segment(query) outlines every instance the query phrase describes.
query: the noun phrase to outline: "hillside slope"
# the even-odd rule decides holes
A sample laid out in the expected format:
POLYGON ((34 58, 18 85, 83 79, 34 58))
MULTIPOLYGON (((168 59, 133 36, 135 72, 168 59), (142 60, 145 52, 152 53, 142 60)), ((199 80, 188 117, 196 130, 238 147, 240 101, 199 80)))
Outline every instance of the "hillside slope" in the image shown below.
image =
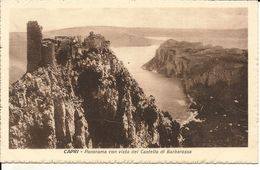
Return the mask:
POLYGON ((131 76, 127 70, 106 44, 107 41, 102 36, 90 35, 89 40, 90 44, 83 45, 78 42, 74 44, 68 41, 60 42, 57 48, 54 60, 32 72, 28 72, 20 79, 11 85, 9 90, 10 114, 9 124, 10 128, 9 134, 10 142, 9 144, 10 148, 93 148, 144 147, 176 147, 180 145, 178 140, 180 131, 180 125, 170 117, 170 115, 166 112, 159 111, 154 102, 153 96, 147 97, 137 83, 131 76))
POLYGON ((184 91, 190 99, 190 109, 199 113, 196 117, 197 121, 189 122, 182 130, 182 134, 185 139, 184 145, 189 146, 247 146, 248 120, 247 105, 248 101, 247 92, 248 83, 247 70, 247 50, 235 49, 225 49, 219 46, 205 45, 198 43, 180 42, 170 39, 163 43, 157 50, 154 58, 142 67, 147 70, 155 71, 168 77, 178 77, 182 83, 184 91))

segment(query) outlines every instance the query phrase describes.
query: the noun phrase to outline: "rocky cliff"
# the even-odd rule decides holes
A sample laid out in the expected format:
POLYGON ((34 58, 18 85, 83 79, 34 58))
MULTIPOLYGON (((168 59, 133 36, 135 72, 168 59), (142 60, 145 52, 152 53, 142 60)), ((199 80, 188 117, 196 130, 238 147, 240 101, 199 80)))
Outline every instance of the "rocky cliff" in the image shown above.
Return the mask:
POLYGON ((147 97, 137 83, 131 76, 127 70, 110 49, 108 43, 103 36, 92 34, 82 43, 77 42, 75 38, 71 37, 60 40, 49 40, 47 44, 45 39, 44 55, 42 61, 46 61, 44 65, 40 65, 34 70, 29 69, 22 78, 10 85, 9 94, 10 111, 9 116, 9 144, 10 148, 97 148, 104 147, 108 148, 115 147, 175 147, 179 146, 180 125, 170 117, 169 113, 160 111, 154 103, 155 99, 151 96, 147 97), (51 57, 53 53, 53 47, 55 47, 55 58, 51 57))
POLYGON ((162 44, 157 50, 154 58, 144 65, 143 68, 151 71, 155 71, 169 77, 178 77, 182 83, 184 92, 190 99, 190 109, 198 113, 195 120, 185 125, 182 129, 182 134, 185 139, 184 146, 247 146, 248 114, 247 113, 247 84, 248 80, 247 75, 247 50, 235 49, 225 49, 219 46, 205 45, 201 43, 180 42, 170 39, 162 44))

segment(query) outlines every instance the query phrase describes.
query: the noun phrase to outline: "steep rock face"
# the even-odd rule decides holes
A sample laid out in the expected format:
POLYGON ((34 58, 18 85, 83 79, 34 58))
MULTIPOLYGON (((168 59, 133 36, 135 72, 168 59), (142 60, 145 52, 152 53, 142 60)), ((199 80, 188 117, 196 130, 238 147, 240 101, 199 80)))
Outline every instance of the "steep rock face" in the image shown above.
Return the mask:
POLYGON ((181 131, 184 138, 184 146, 247 146, 247 91, 247 51, 238 49, 225 49, 221 47, 209 45, 205 46, 200 43, 179 42, 174 40, 168 40, 161 45, 157 50, 154 58, 144 65, 143 68, 152 71, 156 71, 169 77, 174 76, 179 77, 182 83, 184 92, 190 99, 190 109, 198 111, 195 121, 185 124, 181 131))
POLYGON ((68 84, 70 83, 62 78, 68 75, 61 75, 62 71, 58 68, 54 68, 53 65, 45 68, 39 68, 31 74, 32 73, 27 73, 10 87, 10 148, 60 148, 76 146, 77 147, 79 142, 83 146, 90 145, 92 140, 89 140, 88 125, 84 117, 83 110, 80 99, 70 92, 68 84))
POLYGON ((147 97, 137 83, 131 76, 127 70, 108 47, 108 43, 104 38, 99 35, 98 41, 93 39, 92 33, 83 44, 73 41, 65 40, 56 44, 56 57, 52 62, 48 61, 46 66, 40 67, 34 71, 26 73, 22 78, 11 85, 9 90, 10 114, 10 129, 9 133, 10 141, 10 148, 83 148, 87 147, 91 148, 108 147, 175 147, 179 146, 180 125, 170 117, 168 113, 160 111, 154 103, 155 99, 151 96, 147 97), (103 45, 98 46, 100 40, 103 45))
MULTIPOLYGON (((248 51, 234 48, 232 49, 225 49, 219 46, 205 45, 201 43, 192 43, 184 41, 180 42, 170 39, 160 45, 156 52, 155 56, 147 63, 143 65, 143 68, 152 71, 156 71, 170 77, 170 76, 185 77, 190 76, 193 78, 194 76, 202 74, 209 71, 213 71, 215 75, 220 72, 214 71, 211 67, 222 67, 228 71, 233 69, 238 69, 244 66, 247 61, 247 52, 248 51)), ((220 78, 222 74, 219 74, 217 79, 220 78)))

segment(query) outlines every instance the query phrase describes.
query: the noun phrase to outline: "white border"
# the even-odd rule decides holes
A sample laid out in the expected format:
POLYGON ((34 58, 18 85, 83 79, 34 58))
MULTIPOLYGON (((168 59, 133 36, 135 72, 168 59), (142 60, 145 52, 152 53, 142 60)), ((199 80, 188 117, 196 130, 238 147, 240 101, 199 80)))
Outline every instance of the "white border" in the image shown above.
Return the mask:
POLYGON ((3 47, 1 51, 1 162, 87 162, 93 162, 91 163, 105 162, 116 163, 114 162, 137 163, 221 163, 256 163, 258 160, 258 128, 257 124, 258 104, 258 94, 256 91, 258 86, 257 75, 257 65, 258 61, 257 56, 257 1, 237 2, 225 2, 187 1, 183 2, 179 1, 161 0, 134 0, 136 1, 128 0, 98 0, 94 1, 88 0, 83 1, 83 0, 74 1, 70 0, 65 1, 59 0, 40 1, 34 0, 17 1, 12 0, 2 2, 1 13, 1 46, 3 47), (141 154, 137 155, 129 154, 125 155, 119 154, 115 155, 97 154, 89 154, 67 155, 63 153, 64 149, 57 149, 53 150, 49 149, 22 149, 12 150, 8 148, 9 135, 8 128, 8 95, 9 77, 8 73, 9 61, 9 35, 8 31, 9 21, 9 8, 18 8, 67 8, 65 7, 74 8, 100 8, 104 7, 111 8, 153 8, 194 7, 212 7, 217 8, 244 7, 248 8, 248 31, 249 69, 249 144, 247 148, 177 148, 177 150, 192 150, 192 154, 183 155, 177 154, 167 155, 141 154))

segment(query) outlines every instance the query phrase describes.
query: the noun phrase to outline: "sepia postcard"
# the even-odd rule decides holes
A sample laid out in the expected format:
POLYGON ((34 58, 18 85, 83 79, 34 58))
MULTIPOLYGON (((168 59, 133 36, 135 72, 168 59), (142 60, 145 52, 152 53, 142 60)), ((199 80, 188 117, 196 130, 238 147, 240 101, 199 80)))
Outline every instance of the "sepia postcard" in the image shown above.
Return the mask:
POLYGON ((91 163, 258 163, 258 66, 257 1, 199 1, 137 0, 77 0, 2 0, 1 7, 1 138, 1 162, 20 162, 91 163))

